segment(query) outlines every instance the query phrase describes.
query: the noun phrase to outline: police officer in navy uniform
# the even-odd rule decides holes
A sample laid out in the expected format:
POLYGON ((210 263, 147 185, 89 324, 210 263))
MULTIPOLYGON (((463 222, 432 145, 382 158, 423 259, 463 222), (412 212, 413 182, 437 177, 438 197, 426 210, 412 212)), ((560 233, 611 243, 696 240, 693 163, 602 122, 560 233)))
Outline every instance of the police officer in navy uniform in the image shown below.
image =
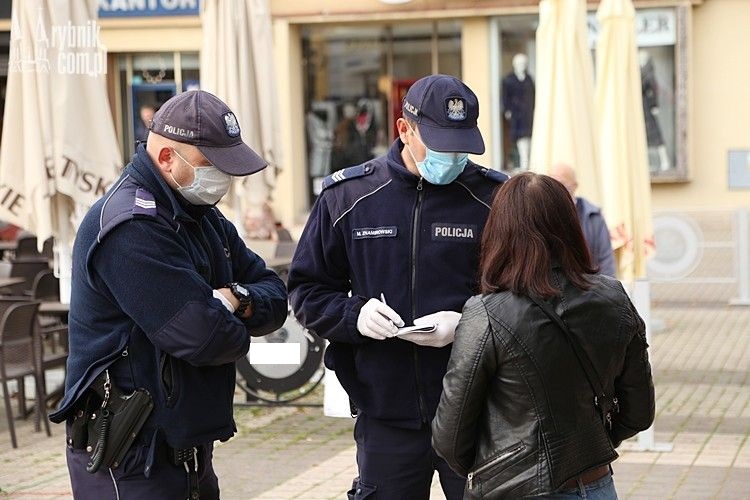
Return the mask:
MULTIPOLYGON (((262 336, 281 327, 287 315, 287 295, 283 281, 259 257, 247 248, 234 227, 214 206, 228 190, 233 176, 245 176, 262 170, 268 164, 243 143, 237 118, 221 100, 205 91, 189 91, 171 98, 155 113, 146 145, 141 145, 112 189, 90 209, 79 229, 73 250, 72 291, 69 319, 69 354, 64 398, 50 418, 55 422, 67 421, 67 461, 75 499, 219 499, 218 481, 211 464, 213 440, 228 440, 236 431, 233 414, 236 360, 248 352, 251 336, 262 336), (151 396, 154 407, 120 463, 103 464, 91 474, 92 451, 78 435, 77 419, 97 418, 96 410, 87 415, 83 403, 103 378, 124 395, 145 389, 151 396)), ((110 428, 109 438, 123 430, 110 428)))
POLYGON ((396 123, 399 136, 385 156, 336 172, 324 180, 323 190, 313 208, 291 264, 288 282, 292 307, 301 324, 330 342, 325 354, 325 365, 335 371, 358 413, 354 431, 359 472, 348 498, 420 500, 428 498, 432 477, 436 469, 448 500, 462 499, 465 481, 432 451, 430 424, 438 403, 455 330, 464 302, 477 291, 477 273, 480 239, 495 190, 508 176, 469 161, 467 153, 482 154, 485 148, 477 123, 479 110, 477 97, 463 82, 449 75, 430 75, 412 84, 403 103, 403 116, 396 123), (436 324, 435 332, 397 335, 398 326, 436 324))

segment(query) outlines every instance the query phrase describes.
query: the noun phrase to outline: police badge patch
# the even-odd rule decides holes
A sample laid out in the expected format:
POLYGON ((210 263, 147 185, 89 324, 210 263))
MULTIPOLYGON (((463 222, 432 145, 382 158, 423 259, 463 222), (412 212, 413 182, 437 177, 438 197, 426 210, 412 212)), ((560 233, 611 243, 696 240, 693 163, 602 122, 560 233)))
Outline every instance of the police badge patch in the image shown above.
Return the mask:
POLYGON ((446 100, 446 115, 449 120, 454 121, 462 121, 466 119, 466 107, 465 100, 461 98, 455 97, 457 98, 450 98, 446 100))
POLYGON ((232 112, 228 112, 223 115, 225 126, 227 133, 230 137, 236 137, 240 135, 240 128, 238 124, 237 120, 235 116, 232 112))

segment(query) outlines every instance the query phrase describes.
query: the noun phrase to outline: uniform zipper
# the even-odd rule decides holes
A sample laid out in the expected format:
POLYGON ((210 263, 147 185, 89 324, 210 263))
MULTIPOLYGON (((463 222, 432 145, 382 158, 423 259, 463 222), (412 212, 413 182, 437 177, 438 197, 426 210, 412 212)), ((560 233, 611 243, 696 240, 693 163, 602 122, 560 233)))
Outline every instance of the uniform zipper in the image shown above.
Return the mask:
POLYGON ((498 463, 517 453, 526 447, 523 442, 515 446, 509 450, 503 453, 491 461, 483 465, 475 470, 471 472, 467 475, 468 486, 469 490, 473 488, 473 483, 474 477, 479 475, 495 466, 498 463))
POLYGON ((203 228, 203 221, 195 221, 196 228, 197 230, 199 243, 206 255, 208 266, 208 275, 209 284, 214 285, 214 272, 212 263, 213 261, 213 253, 210 245, 208 241, 205 236, 203 228))
POLYGON ((124 349, 121 353, 121 357, 123 358, 127 358, 126 361, 128 365, 128 368, 130 372, 132 382, 134 387, 137 387, 136 381, 132 364, 131 360, 129 357, 129 345, 126 345, 124 349))
MULTIPOLYGON (((420 177, 417 186, 417 199, 414 210, 414 217, 412 233, 411 272, 411 290, 412 312, 412 318, 416 317, 416 273, 417 245, 419 233, 419 219, 421 206, 423 195, 423 178, 420 177)), ((419 363, 418 346, 414 343, 413 348, 416 384, 421 421, 426 422, 428 413, 424 400, 421 387, 421 381, 419 371, 419 363)))

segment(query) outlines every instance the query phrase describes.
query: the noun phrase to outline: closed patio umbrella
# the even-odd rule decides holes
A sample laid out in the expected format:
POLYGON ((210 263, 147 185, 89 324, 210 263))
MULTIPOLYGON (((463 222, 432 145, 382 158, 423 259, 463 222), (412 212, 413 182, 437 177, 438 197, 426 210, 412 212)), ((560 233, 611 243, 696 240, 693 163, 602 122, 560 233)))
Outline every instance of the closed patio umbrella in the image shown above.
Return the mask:
POLYGON ((12 4, 11 41, 3 132, 0 151, 0 219, 7 220, 36 234, 40 244, 51 235, 57 239, 56 259, 61 281, 61 299, 69 297, 70 275, 70 249, 75 230, 74 215, 103 195, 116 177, 121 160, 105 89, 106 56, 98 42, 96 23, 97 0, 69 2, 64 0, 23 0, 12 4))
MULTIPOLYGON (((244 213, 249 211, 252 215, 261 216, 264 205, 270 198, 281 162, 278 116, 278 105, 273 58, 272 29, 268 0, 204 0, 202 17, 203 33, 203 44, 201 54, 201 88, 216 95, 227 103, 237 117, 244 141, 269 163, 268 167, 256 175, 235 183, 234 200, 229 200, 236 212, 235 221, 240 223, 244 213)), ((242 225, 238 223, 238 229, 242 232, 242 225)))
POLYGON ((536 97, 531 144, 530 169, 544 174, 556 163, 570 164, 577 172, 580 194, 598 205, 600 201, 597 144, 593 105, 594 85, 591 53, 589 49, 585 0, 541 0, 539 6, 539 24, 536 34, 536 97))
POLYGON ((635 12, 631 0, 603 0, 598 9, 597 16, 600 23, 600 31, 596 47, 597 75, 595 101, 600 140, 599 152, 602 187, 602 207, 609 226, 618 266, 618 278, 628 282, 646 277, 646 262, 654 247, 651 213, 651 192, 642 99, 640 69, 638 61, 635 34, 635 12))
MULTIPOLYGON (((618 266, 618 276, 629 288, 634 303, 645 322, 647 338, 650 344, 651 327, 649 286, 646 274, 646 259, 654 248, 651 218, 651 194, 641 87, 640 69, 637 58, 635 22, 635 11, 631 0, 602 0, 597 13, 600 29, 596 47, 597 76, 596 89, 596 104, 597 124, 600 131, 600 156, 603 210, 609 226, 618 266)), ((670 443, 654 443, 654 425, 638 435, 639 448, 644 451, 671 451, 672 447, 670 443)))

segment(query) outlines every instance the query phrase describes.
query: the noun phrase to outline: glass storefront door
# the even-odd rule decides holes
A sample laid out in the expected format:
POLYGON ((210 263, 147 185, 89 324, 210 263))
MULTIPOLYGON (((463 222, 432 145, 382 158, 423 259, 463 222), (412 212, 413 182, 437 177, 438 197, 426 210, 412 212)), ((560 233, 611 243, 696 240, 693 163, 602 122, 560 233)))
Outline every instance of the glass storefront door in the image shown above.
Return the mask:
POLYGON ((117 117, 118 127, 124 163, 128 162, 135 150, 136 141, 145 141, 152 116, 164 102, 179 92, 199 88, 198 53, 163 52, 163 53, 117 54, 117 62, 117 117))
POLYGON ((312 195, 318 195, 323 178, 336 170, 359 164, 384 153, 395 138, 394 125, 400 113, 403 96, 414 81, 428 74, 443 73, 461 77, 461 24, 456 21, 426 21, 413 23, 393 24, 331 26, 309 26, 304 28, 302 36, 305 86, 305 127, 307 139, 307 159, 309 184, 312 195))

